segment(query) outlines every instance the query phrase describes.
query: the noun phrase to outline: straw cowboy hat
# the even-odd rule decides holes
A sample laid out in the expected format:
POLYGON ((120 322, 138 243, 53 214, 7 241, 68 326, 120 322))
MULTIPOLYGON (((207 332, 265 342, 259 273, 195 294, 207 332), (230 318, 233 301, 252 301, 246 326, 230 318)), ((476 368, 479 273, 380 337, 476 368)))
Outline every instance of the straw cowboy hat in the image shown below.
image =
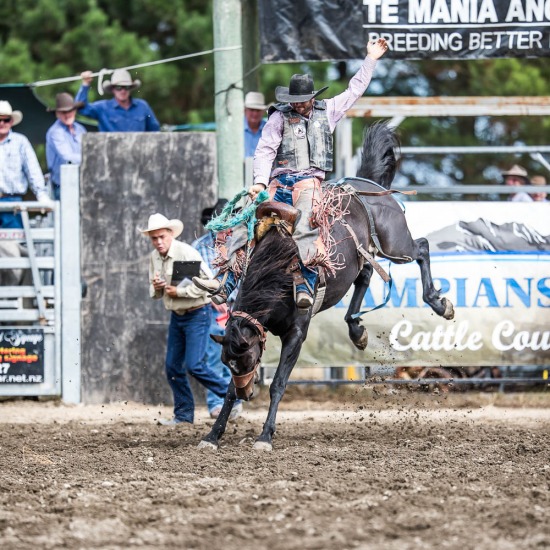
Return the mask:
POLYGON ((312 77, 307 74, 296 74, 291 77, 289 87, 278 86, 275 91, 276 100, 282 103, 299 103, 308 101, 324 92, 329 87, 326 86, 317 91, 314 90, 314 85, 312 77))
POLYGON ((267 107, 263 93, 251 91, 246 94, 244 103, 244 107, 247 108, 257 110, 266 110, 267 107))
POLYGON ((172 233, 174 238, 176 238, 182 233, 184 225, 180 220, 176 219, 172 219, 170 220, 163 215, 159 213, 155 213, 150 216, 148 222, 148 227, 145 229, 140 229, 140 232, 145 235, 149 235, 149 232, 161 229, 169 229, 172 233))
POLYGON ((75 102, 73 96, 68 93, 60 93, 56 95, 56 103, 55 108, 48 108, 47 111, 50 112, 60 111, 61 112, 69 112, 78 109, 82 108, 84 106, 84 102, 75 102))
POLYGON ((518 165, 513 165, 509 170, 505 171, 502 172, 502 176, 506 177, 507 176, 514 176, 518 177, 523 178, 526 184, 530 183, 529 182, 528 173, 526 169, 518 165))
POLYGON ((128 87, 132 90, 139 88, 141 85, 141 81, 137 79, 133 81, 129 72, 125 69, 116 69, 112 74, 111 80, 105 80, 103 83, 103 88, 106 92, 111 93, 114 86, 123 86, 128 87))
POLYGON ((15 111, 12 109, 11 104, 7 101, 2 100, 0 103, 0 116, 10 116, 13 121, 13 126, 18 124, 22 121, 23 117, 22 112, 17 110, 15 111))

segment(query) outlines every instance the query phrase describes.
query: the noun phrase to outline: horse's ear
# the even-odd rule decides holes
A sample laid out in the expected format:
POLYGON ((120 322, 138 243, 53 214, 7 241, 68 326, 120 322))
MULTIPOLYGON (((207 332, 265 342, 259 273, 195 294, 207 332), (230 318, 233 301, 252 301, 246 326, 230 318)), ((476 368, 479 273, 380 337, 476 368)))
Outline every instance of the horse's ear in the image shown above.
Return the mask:
POLYGON ((210 338, 217 343, 221 345, 223 344, 224 337, 220 335, 212 334, 210 334, 210 338))

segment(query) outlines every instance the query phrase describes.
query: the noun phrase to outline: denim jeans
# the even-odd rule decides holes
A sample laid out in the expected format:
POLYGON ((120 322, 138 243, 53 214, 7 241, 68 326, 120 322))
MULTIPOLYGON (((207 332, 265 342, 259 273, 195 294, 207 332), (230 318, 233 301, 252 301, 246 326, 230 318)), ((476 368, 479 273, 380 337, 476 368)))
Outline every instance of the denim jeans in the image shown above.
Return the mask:
POLYGON ((167 379, 173 393, 174 403, 174 415, 177 420, 193 423, 194 419, 194 401, 187 374, 192 376, 209 390, 221 398, 225 396, 229 384, 206 363, 206 350, 211 321, 212 308, 208 305, 184 315, 178 315, 172 311, 168 332, 167 351, 165 365, 167 379))
MULTIPOLYGON (((292 188, 295 183, 303 179, 308 179, 312 176, 295 176, 288 174, 284 174, 276 177, 276 179, 283 185, 289 186, 285 188, 278 187, 274 196, 274 200, 280 202, 293 206, 292 188)), ((318 275, 317 269, 305 267, 301 260, 299 263, 302 275, 309 285, 309 287, 304 283, 298 284, 296 287, 296 292, 306 292, 311 295, 312 295, 310 288, 314 290, 318 275)))
MULTIPOLYGON (((0 212, 0 228, 8 229, 16 229, 23 228, 23 224, 21 216, 19 213, 15 214, 12 212, 0 212)), ((10 197, 4 197, 0 198, 0 201, 5 202, 15 202, 22 201, 23 197, 21 196, 12 196, 10 197)))
MULTIPOLYGON (((221 346, 209 337, 206 350, 206 359, 207 367, 220 375, 227 384, 229 384, 231 377, 228 367, 221 362, 221 346)), ((214 408, 223 405, 224 399, 207 389, 206 394, 206 400, 208 411, 211 412, 214 408)), ((225 332, 223 328, 216 321, 216 312, 212 307, 212 321, 210 327, 209 334, 223 336, 225 332)))

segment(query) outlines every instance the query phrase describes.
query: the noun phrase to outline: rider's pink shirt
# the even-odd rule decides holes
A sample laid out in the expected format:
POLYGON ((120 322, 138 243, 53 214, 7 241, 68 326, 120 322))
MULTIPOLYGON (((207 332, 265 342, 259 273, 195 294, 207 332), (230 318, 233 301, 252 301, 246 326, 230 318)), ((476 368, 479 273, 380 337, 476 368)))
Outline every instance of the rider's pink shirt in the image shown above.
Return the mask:
MULTIPOLYGON (((283 135, 283 115, 277 110, 269 118, 264 128, 254 156, 254 183, 259 183, 267 185, 272 178, 282 173, 290 171, 284 168, 278 168, 272 171, 272 166, 283 135)), ((333 132, 337 123, 354 104, 365 92, 371 80, 377 61, 366 57, 360 69, 350 81, 347 89, 339 95, 325 100, 327 111, 327 115, 331 131, 333 132)), ((316 168, 311 168, 307 170, 296 172, 297 175, 312 175, 324 181, 325 172, 316 168)))

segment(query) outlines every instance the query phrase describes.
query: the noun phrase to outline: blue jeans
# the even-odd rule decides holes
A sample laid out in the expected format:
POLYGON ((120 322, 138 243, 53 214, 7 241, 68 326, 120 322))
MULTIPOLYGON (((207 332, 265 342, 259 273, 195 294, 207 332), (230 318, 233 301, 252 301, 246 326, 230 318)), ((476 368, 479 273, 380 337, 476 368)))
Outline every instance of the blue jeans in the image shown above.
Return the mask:
MULTIPOLYGON (((276 192, 274 196, 274 200, 280 202, 293 206, 292 189, 295 183, 301 180, 310 178, 312 176, 295 176, 288 174, 283 174, 275 178, 282 184, 291 188, 277 188, 276 192)), ((315 290, 315 285, 318 277, 318 273, 316 269, 306 267, 301 260, 299 263, 302 275, 309 285, 308 287, 305 283, 298 284, 296 287, 296 292, 306 292, 311 295, 313 295, 309 288, 315 290)))
POLYGON ((174 403, 174 417, 178 420, 192 423, 194 419, 194 401, 192 392, 187 377, 187 373, 191 375, 209 390, 221 398, 226 395, 228 384, 222 377, 206 364, 206 357, 205 353, 211 322, 211 307, 208 305, 184 315, 178 315, 172 312, 168 331, 167 353, 165 364, 166 376, 173 393, 174 403))
MULTIPOLYGON (((23 228, 23 224, 21 216, 19 213, 14 214, 13 212, 0 212, 0 228, 8 229, 16 229, 23 228)), ((5 202, 16 202, 24 200, 22 196, 11 196, 9 197, 1 197, 0 201, 5 202)))
MULTIPOLYGON (((228 367, 221 362, 221 346, 209 337, 206 350, 206 358, 207 367, 221 376, 224 381, 229 384, 231 377, 228 367)), ((206 394, 206 400, 208 411, 210 412, 217 407, 223 405, 224 399, 207 389, 206 394)), ((212 307, 212 319, 209 332, 209 334, 223 336, 226 331, 216 322, 216 316, 217 312, 212 307)))

